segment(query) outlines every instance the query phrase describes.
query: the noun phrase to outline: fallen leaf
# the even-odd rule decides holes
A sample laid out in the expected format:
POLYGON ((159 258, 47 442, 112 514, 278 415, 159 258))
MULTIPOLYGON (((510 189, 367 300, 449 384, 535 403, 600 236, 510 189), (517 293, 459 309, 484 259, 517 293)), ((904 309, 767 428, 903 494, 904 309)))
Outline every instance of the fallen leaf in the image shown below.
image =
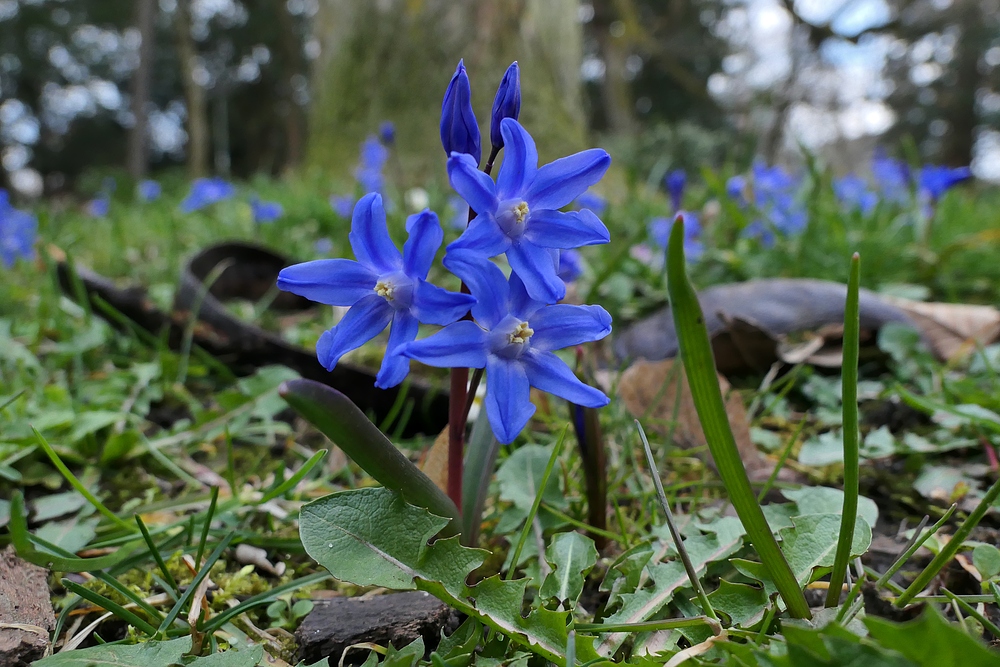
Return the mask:
POLYGON ((418 465, 419 469, 425 474, 443 491, 447 492, 448 474, 448 427, 446 426, 439 434, 430 448, 425 451, 418 465))
POLYGON ((1000 339, 1000 310, 993 307, 980 305, 927 302, 922 302, 896 297, 883 297, 883 299, 905 311, 922 331, 936 356, 943 360, 951 360, 969 353, 979 346, 988 345, 1000 339))
MULTIPOLYGON (((672 359, 654 362, 641 361, 634 364, 623 373, 618 387, 619 397, 632 415, 644 422, 644 427, 665 437, 669 431, 676 404, 677 420, 673 430, 673 440, 684 448, 707 447, 707 441, 701 426, 683 367, 672 359)), ((754 480, 765 480, 770 474, 774 466, 756 447, 751 439, 747 412, 738 393, 730 391, 729 383, 719 375, 720 386, 726 399, 726 410, 735 439, 749 476, 754 480)), ((707 462, 715 466, 706 452, 707 462)))

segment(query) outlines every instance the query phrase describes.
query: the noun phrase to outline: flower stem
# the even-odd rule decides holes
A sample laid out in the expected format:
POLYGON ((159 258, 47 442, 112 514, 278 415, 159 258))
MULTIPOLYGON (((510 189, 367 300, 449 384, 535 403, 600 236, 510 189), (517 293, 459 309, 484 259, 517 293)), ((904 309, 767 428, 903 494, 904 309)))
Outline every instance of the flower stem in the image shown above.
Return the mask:
MULTIPOLYGON (((462 507, 462 488, 465 427, 474 397, 483 373, 482 369, 476 369, 470 388, 468 368, 452 368, 450 376, 450 389, 448 435, 448 461, 447 494, 457 507, 462 507)), ((494 147, 483 170, 487 175, 491 173, 494 161, 500 150, 494 147)), ((470 223, 476 214, 470 206, 468 219, 470 223)), ((469 293, 468 287, 462 282, 461 293, 469 293)))

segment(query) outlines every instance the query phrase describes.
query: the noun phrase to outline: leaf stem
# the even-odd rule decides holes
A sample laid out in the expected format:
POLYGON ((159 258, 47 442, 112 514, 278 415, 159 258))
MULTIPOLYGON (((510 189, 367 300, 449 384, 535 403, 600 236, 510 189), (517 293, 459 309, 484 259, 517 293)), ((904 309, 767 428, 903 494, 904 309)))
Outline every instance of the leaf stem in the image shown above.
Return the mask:
POLYGON ((749 538, 792 616, 796 618, 811 619, 811 612, 802 590, 778 545, 753 492, 730 426, 719 386, 715 362, 698 298, 686 274, 684 254, 684 221, 678 217, 674 222, 669 241, 667 269, 671 311, 679 341, 680 350, 692 395, 710 450, 728 494, 749 538))
POLYGON ((847 571, 857 516, 859 488, 859 424, 857 390, 858 375, 860 318, 859 311, 860 255, 854 252, 851 260, 844 319, 842 378, 843 447, 844 459, 844 493, 840 529, 825 607, 835 607, 839 603, 842 587, 847 571))

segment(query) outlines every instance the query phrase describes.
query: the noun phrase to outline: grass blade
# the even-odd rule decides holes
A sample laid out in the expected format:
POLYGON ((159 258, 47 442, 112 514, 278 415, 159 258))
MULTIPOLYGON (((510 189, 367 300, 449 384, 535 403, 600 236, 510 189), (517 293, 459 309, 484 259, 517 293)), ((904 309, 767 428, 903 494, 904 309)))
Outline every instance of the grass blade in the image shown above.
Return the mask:
POLYGON ((962 525, 948 542, 895 602, 896 606, 902 607, 912 601, 919 592, 923 590, 940 571, 956 554, 975 527, 982 519, 1000 495, 1000 478, 990 488, 977 506, 962 525))
POLYGON ((753 492, 730 426, 718 382, 715 362, 700 305, 686 274, 684 255, 684 224, 680 217, 675 220, 670 236, 667 261, 668 291, 681 354, 695 406, 713 457, 731 501, 751 541, 792 616, 798 618, 811 618, 811 613, 803 593, 775 539, 753 492))
POLYGON ((860 257, 855 252, 851 260, 844 321, 842 376, 843 436, 844 466, 844 492, 840 531, 825 607, 836 607, 839 601, 843 584, 846 577, 857 516, 859 488, 859 424, 857 391, 859 352, 859 332, 860 326, 859 303, 860 257))
POLYGON ((525 523, 512 556, 506 578, 510 579, 516 570, 523 549, 529 535, 532 531, 534 521, 541 503, 544 492, 562 447, 567 431, 568 425, 562 432, 554 446, 552 453, 544 471, 542 479, 536 492, 535 498, 526 518, 525 523))
POLYGON ((95 605, 112 613, 119 618, 140 630, 149 637, 155 636, 157 632, 156 628, 133 612, 107 598, 76 583, 64 578, 60 583, 69 591, 85 599, 95 605))
POLYGON ((37 441, 57 469, 70 484, 75 489, 82 495, 102 514, 114 523, 128 532, 135 532, 136 528, 113 513, 98 500, 68 468, 37 429, 31 427, 37 441))
POLYGON ((327 450, 324 449, 317 452, 312 456, 292 475, 275 488, 267 492, 256 504, 263 504, 274 498, 279 497, 297 485, 327 454, 327 450))

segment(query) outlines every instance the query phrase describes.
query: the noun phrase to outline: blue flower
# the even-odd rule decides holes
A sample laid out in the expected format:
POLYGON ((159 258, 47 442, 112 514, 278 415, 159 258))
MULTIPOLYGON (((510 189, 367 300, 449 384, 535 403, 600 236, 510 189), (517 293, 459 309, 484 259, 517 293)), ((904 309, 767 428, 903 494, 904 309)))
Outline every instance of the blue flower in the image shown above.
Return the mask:
POLYGON ((440 130, 441 141, 446 155, 451 156, 453 152, 472 156, 477 167, 481 160, 481 142, 479 128, 471 104, 471 88, 468 75, 461 59, 457 68, 449 83, 443 100, 440 130))
POLYGON ((18 258, 31 259, 34 255, 33 247, 37 233, 38 222, 35 216, 27 212, 15 208, 10 204, 7 190, 0 189, 0 259, 7 268, 12 267, 18 258))
POLYGON ((558 276, 564 283, 568 284, 577 280, 583 274, 583 264, 582 257, 579 251, 573 249, 559 250, 559 261, 558 276))
POLYGON ((874 210, 878 203, 878 195, 869 189, 865 180, 853 174, 850 174, 839 179, 834 180, 833 185, 835 196, 849 210, 859 209, 863 215, 868 215, 874 210))
POLYGON ((379 141, 385 146, 392 146, 395 141, 396 132, 394 124, 390 121, 385 121, 380 124, 378 132, 379 141))
POLYGON ((366 138, 361 147, 359 164, 355 170, 355 177, 364 192, 381 192, 384 186, 383 167, 389 156, 389 150, 373 135, 366 138))
POLYGON ((449 226, 454 229, 459 230, 465 230, 469 222, 469 207, 466 201, 459 196, 456 195, 449 198, 448 204, 448 208, 451 213, 449 220, 449 226))
POLYGON ((389 237, 381 195, 370 193, 360 199, 355 207, 349 239, 357 261, 341 258, 310 261, 282 269, 278 277, 278 287, 320 303, 338 306, 351 306, 340 323, 322 335, 317 344, 317 357, 326 370, 332 370, 342 355, 366 343, 392 323, 386 352, 375 383, 376 387, 387 388, 399 384, 409 372, 409 361, 398 354, 398 347, 416 337, 419 322, 441 325, 449 324, 464 316, 475 301, 470 295, 448 292, 425 281, 444 234, 435 214, 426 210, 407 219, 408 238, 402 255, 389 237))
POLYGON ((871 167, 872 173, 883 197, 890 201, 902 203, 910 198, 911 181, 909 167, 905 162, 886 156, 883 150, 877 150, 872 160, 871 167))
POLYGON ((926 165, 920 169, 918 180, 920 191, 927 194, 933 202, 938 200, 947 190, 960 183, 973 178, 969 167, 950 168, 946 166, 926 165))
MULTIPOLYGON (((697 214, 685 211, 680 211, 676 214, 682 218, 684 226, 684 247, 685 257, 690 261, 698 261, 704 253, 704 245, 699 239, 702 229, 697 214)), ((659 248, 663 249, 667 248, 670 233, 672 226, 672 219, 663 217, 652 218, 647 227, 647 232, 652 243, 659 248)))
POLYGON ((740 175, 736 175, 727 180, 726 187, 727 195, 732 199, 736 200, 741 207, 747 204, 746 194, 747 188, 747 182, 745 177, 740 175))
POLYGON ((774 228, 786 235, 798 233, 805 229, 808 221, 806 211, 794 197, 794 193, 799 184, 799 180, 779 166, 770 167, 758 161, 753 167, 753 184, 754 202, 758 210, 764 213, 774 228))
POLYGON ((588 209, 598 215, 603 213, 607 206, 607 200, 598 194, 589 189, 575 199, 574 206, 575 210, 588 209))
POLYGON ((354 198, 348 195, 341 196, 335 195, 330 195, 329 202, 331 207, 339 217, 347 218, 351 217, 355 202, 354 198))
POLYGON ((321 237, 315 241, 314 246, 315 253, 323 255, 328 254, 333 250, 333 241, 328 237, 321 237))
POLYGON ((110 207, 110 196, 105 193, 91 200, 86 204, 85 209, 88 215, 97 218, 104 217, 108 215, 110 207))
POLYGON ((496 182, 478 169, 474 158, 461 154, 451 154, 447 167, 451 184, 477 214, 461 237, 449 245, 444 265, 450 269, 450 257, 472 253, 484 259, 505 253, 509 264, 525 283, 532 299, 553 304, 565 296, 565 284, 559 279, 552 251, 608 242, 611 237, 606 227, 592 211, 586 209, 574 212, 559 211, 601 178, 610 165, 610 156, 603 149, 589 149, 538 168, 535 142, 517 121, 505 118, 501 124, 506 153, 496 182))
POLYGON ((185 213, 189 213, 199 210, 217 202, 229 199, 235 194, 235 187, 223 179, 217 177, 213 178, 198 178, 191 185, 190 191, 180 205, 180 210, 185 213))
POLYGON ((162 188, 160 184, 154 180, 143 180, 138 184, 137 189, 139 197, 142 201, 149 202, 157 199, 161 196, 162 188))
POLYGON ((744 228, 741 234, 744 238, 759 239, 763 246, 769 248, 773 246, 775 242, 775 236, 771 228, 763 221, 759 219, 753 221, 744 228))
POLYGON ((670 172, 666 175, 664 181, 675 213, 681 210, 682 206, 683 195, 686 183, 686 172, 682 169, 678 169, 670 172))
POLYGON ((495 151, 504 147, 504 141, 501 129, 501 121, 506 118, 518 120, 521 103, 521 97, 518 62, 514 61, 508 68, 503 76, 495 97, 491 113, 491 126, 490 130, 492 147, 495 151))
POLYGON ((256 197, 253 197, 250 202, 253 219, 255 223, 269 223, 274 221, 281 217, 283 213, 283 208, 281 204, 277 202, 262 201, 256 197))
POLYGON ((523 429, 536 410, 529 397, 530 385, 584 407, 602 407, 610 401, 602 392, 581 382, 572 371, 553 351, 603 338, 611 332, 611 316, 600 306, 546 305, 531 298, 516 273, 506 280, 501 270, 490 261, 455 261, 455 271, 465 282, 478 301, 472 309, 474 321, 465 320, 449 325, 430 337, 403 345, 399 350, 400 354, 432 366, 486 368, 486 410, 493 432, 501 443, 511 443, 523 429))

